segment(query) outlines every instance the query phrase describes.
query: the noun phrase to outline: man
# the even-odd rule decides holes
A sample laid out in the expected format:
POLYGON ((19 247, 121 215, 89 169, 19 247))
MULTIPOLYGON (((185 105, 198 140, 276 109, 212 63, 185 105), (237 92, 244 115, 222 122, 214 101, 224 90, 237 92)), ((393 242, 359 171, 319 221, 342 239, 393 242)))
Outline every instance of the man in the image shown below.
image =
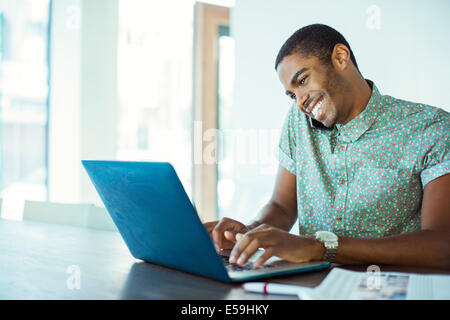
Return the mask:
POLYGON ((293 34, 280 49, 275 68, 286 92, 295 102, 288 114, 280 140, 280 163, 272 198, 249 226, 228 218, 205 224, 218 250, 232 248, 230 262, 244 265, 259 247, 265 251, 253 265, 257 268, 273 255, 292 262, 323 260, 344 264, 388 264, 450 268, 450 140, 449 135, 450 115, 441 109, 397 99, 380 93, 374 83, 362 77, 350 46, 341 34, 328 26, 317 24, 304 27, 293 34), (298 216, 300 229, 300 236, 288 233, 298 216))

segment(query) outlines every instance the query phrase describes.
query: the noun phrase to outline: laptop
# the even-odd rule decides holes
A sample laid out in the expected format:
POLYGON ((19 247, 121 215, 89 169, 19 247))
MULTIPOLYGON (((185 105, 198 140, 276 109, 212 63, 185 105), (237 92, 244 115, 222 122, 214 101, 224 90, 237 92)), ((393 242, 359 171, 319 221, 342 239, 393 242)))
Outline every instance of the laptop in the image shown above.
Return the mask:
POLYGON ((81 161, 84 167, 132 255, 136 258, 148 262, 203 276, 225 282, 238 282, 281 275, 311 271, 329 267, 330 263, 322 261, 293 264, 275 257, 271 258, 261 268, 253 269, 252 264, 260 253, 255 254, 247 264, 243 266, 228 263, 227 251, 222 256, 217 253, 210 236, 200 220, 174 169, 171 164, 163 162, 132 162, 110 161, 81 161))

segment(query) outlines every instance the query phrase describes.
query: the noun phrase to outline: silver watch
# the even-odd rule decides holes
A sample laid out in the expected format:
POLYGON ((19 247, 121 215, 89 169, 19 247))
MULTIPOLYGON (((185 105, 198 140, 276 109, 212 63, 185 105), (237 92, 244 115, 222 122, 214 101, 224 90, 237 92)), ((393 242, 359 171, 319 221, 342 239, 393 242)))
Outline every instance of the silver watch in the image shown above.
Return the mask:
POLYGON ((338 245, 338 239, 337 235, 331 232, 327 231, 317 231, 315 234, 315 238, 323 243, 326 249, 324 260, 329 262, 333 262, 337 251, 338 245))

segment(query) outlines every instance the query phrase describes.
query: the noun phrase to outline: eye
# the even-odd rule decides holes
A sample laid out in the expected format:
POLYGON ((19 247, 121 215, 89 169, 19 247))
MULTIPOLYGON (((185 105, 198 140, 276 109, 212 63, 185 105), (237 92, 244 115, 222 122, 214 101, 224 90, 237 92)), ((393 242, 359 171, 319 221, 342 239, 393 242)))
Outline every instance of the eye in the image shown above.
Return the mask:
POLYGON ((303 77, 299 82, 299 85, 303 85, 305 83, 308 76, 303 77))

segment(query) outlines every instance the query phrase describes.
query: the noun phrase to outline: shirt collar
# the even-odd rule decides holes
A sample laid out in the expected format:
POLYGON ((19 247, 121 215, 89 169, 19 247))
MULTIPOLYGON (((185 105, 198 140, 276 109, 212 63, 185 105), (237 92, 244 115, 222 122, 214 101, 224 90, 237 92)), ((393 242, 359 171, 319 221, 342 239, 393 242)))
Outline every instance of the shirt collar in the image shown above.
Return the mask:
POLYGON ((372 94, 370 99, 364 110, 356 117, 347 123, 343 125, 344 124, 336 124, 336 128, 338 133, 342 140, 349 142, 353 142, 357 140, 370 128, 377 118, 382 111, 382 103, 381 103, 383 96, 379 92, 375 84, 372 81, 365 79, 372 88, 372 94))

